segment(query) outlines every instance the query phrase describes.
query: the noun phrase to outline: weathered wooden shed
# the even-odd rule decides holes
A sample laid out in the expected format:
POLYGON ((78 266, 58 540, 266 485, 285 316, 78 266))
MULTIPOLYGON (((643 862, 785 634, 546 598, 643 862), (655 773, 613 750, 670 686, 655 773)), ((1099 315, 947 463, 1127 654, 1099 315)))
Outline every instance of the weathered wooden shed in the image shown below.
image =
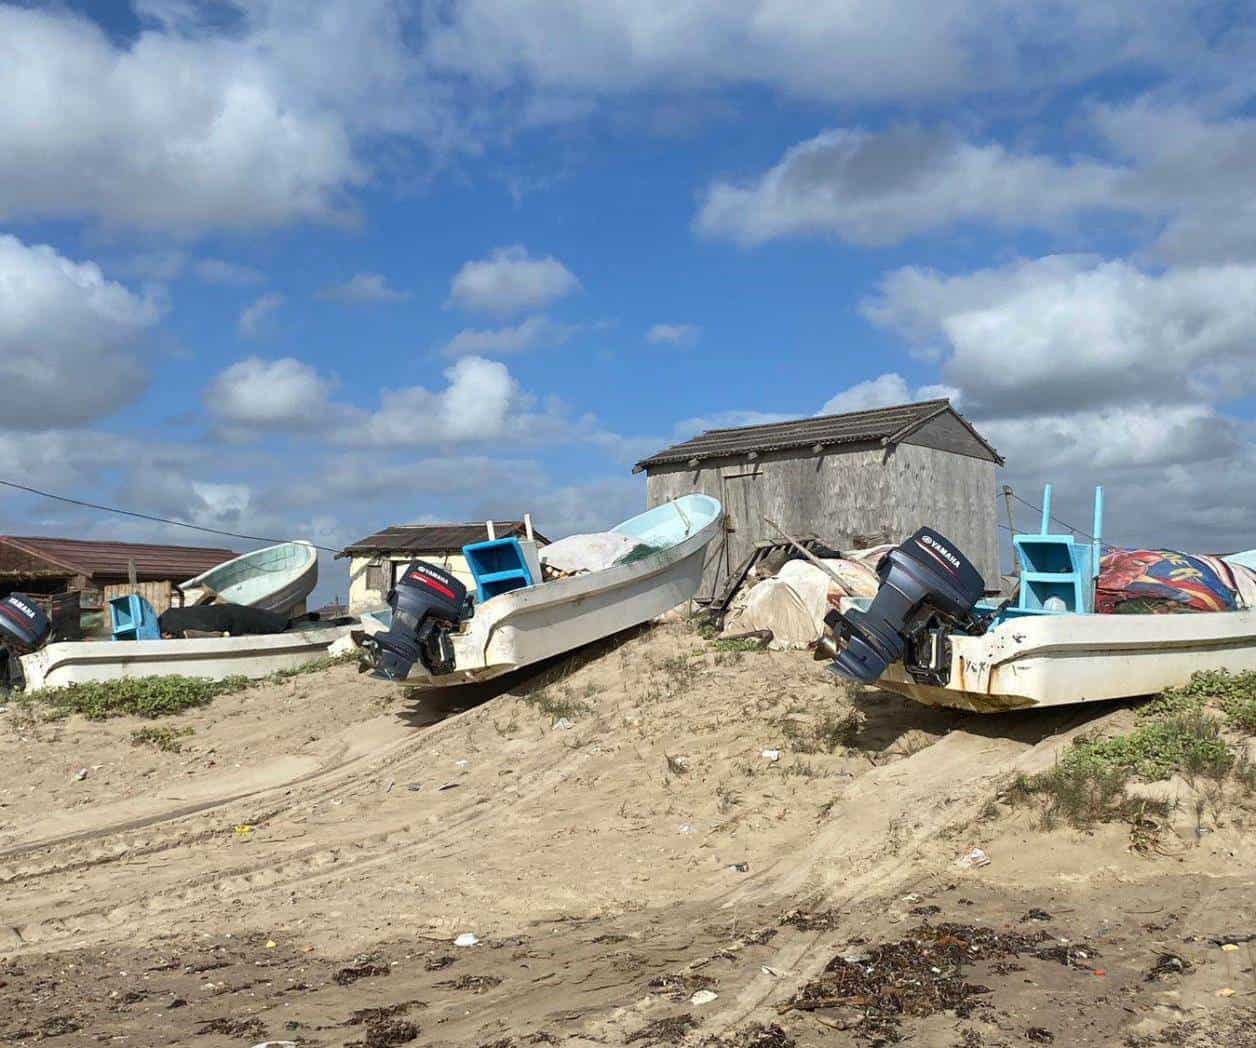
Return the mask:
POLYGON ((159 614, 170 607, 175 585, 237 556, 230 549, 175 546, 57 538, 42 536, 0 536, 0 597, 19 590, 39 600, 51 614, 63 640, 73 636, 80 611, 100 611, 111 598, 136 592, 148 600, 159 614))
POLYGON ((683 494, 700 491, 720 500, 726 511, 725 538, 712 544, 699 597, 710 597, 759 542, 780 540, 764 519, 769 518, 796 536, 813 536, 838 549, 900 541, 922 525, 930 525, 954 541, 977 565, 992 592, 999 588, 995 470, 1004 463, 1000 455, 946 399, 755 426, 710 430, 640 461, 633 470, 647 472, 647 503, 651 507, 683 494))

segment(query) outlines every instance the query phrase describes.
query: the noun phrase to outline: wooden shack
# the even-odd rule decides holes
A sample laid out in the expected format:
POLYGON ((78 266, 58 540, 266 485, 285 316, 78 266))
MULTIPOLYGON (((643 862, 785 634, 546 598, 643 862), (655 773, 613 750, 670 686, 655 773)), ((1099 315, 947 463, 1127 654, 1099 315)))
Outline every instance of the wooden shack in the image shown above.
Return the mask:
POLYGON ((174 586, 238 555, 228 549, 174 546, 27 536, 0 536, 0 597, 17 591, 39 598, 52 613, 59 637, 73 636, 73 619, 80 608, 85 611, 100 610, 111 598, 135 592, 147 599, 158 614, 170 607, 174 586))
POLYGON ((649 508, 686 493, 703 492, 720 500, 726 512, 724 539, 711 544, 699 598, 710 597, 761 541, 779 541, 765 517, 798 537, 814 537, 839 550, 902 540, 923 524, 933 527, 952 540, 978 566, 990 591, 998 591, 1000 579, 997 537, 996 468, 1004 464, 1000 455, 946 399, 755 426, 711 430, 647 457, 633 468, 646 473, 649 508))

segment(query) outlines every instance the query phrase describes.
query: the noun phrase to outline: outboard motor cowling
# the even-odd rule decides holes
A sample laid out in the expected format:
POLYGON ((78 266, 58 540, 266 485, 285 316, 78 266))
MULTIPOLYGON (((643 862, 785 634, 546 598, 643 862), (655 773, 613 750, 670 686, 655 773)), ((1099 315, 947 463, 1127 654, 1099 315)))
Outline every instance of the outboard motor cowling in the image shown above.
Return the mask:
POLYGON ((19 654, 27 654, 39 648, 50 635, 51 623, 48 617, 33 599, 22 593, 14 593, 0 601, 0 641, 19 654))
POLYGON ((420 661, 429 672, 438 675, 454 670, 454 654, 449 634, 467 616, 468 604, 466 587, 449 572, 423 561, 411 562, 387 597, 392 611, 391 629, 374 637, 376 664, 373 676, 394 681, 405 680, 415 662, 420 661))
POLYGON ((838 625, 844 646, 832 667, 840 675, 865 683, 875 682, 890 664, 899 660, 914 636, 936 620, 965 629, 981 628, 973 610, 985 591, 984 579, 972 564, 948 539, 929 528, 922 528, 883 558, 877 569, 882 584, 866 613, 854 609, 841 615, 838 625))
POLYGON ((19 690, 25 686, 19 656, 31 653, 39 648, 48 640, 52 628, 49 618, 34 600, 24 594, 14 593, 0 601, 0 689, 9 688, 19 690))

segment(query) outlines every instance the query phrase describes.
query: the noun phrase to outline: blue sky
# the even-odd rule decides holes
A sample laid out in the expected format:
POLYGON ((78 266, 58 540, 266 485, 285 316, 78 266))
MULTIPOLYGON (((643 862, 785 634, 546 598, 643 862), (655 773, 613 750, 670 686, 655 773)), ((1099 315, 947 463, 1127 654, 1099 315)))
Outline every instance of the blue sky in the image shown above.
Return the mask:
MULTIPOLYGON (((914 2, 468 0, 324 3, 151 1, 0 6, 0 299, 0 479, 252 534, 307 537, 334 547, 393 522, 532 514, 553 535, 612 523, 644 504, 636 458, 700 428, 948 395, 1009 458, 1005 480, 1032 499, 1052 479, 1062 513, 1084 523, 1092 483, 1108 485, 1109 533, 1123 542, 1215 550, 1256 546, 1253 399, 1256 382, 1256 133, 1252 4, 1029 3, 914 2)), ((191 534, 0 493, 0 531, 201 541, 191 534)))

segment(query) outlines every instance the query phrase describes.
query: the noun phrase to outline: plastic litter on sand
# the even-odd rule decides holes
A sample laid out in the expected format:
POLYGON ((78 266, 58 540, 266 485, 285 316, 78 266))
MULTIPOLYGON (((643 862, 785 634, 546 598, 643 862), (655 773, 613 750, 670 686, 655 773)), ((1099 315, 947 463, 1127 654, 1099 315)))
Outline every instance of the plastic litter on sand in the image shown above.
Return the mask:
POLYGON ((957 865, 963 868, 979 868, 990 864, 991 860, 981 849, 975 848, 957 860, 957 865))
POLYGON ((718 994, 708 989, 701 989, 694 992, 690 998, 691 1003, 698 1006, 707 1004, 713 1002, 718 998, 718 994))
POLYGON ((468 932, 458 935, 454 942, 455 947, 468 947, 476 945, 479 941, 477 937, 473 934, 468 932))

